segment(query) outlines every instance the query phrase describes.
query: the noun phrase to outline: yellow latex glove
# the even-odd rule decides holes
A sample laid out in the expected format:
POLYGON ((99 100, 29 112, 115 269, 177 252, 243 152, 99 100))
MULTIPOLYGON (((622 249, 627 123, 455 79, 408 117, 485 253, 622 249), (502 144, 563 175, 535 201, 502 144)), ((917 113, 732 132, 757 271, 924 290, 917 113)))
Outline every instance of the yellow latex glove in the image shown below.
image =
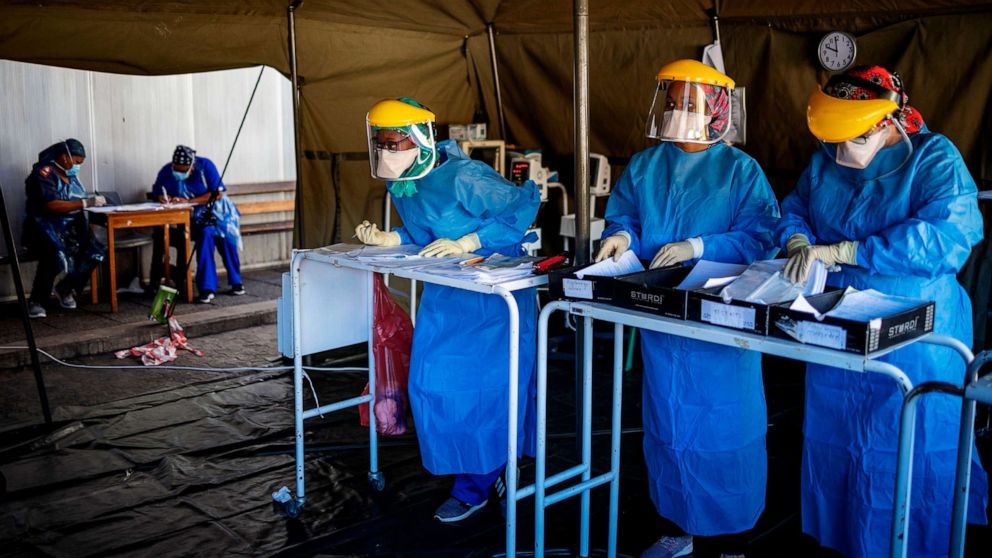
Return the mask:
POLYGON ((623 254, 628 250, 630 243, 628 237, 623 234, 617 234, 606 238, 601 241, 600 248, 595 258, 595 262, 599 262, 611 256, 613 257, 615 261, 619 261, 623 254))
POLYGON ((401 239, 398 233, 394 232, 388 232, 379 230, 377 225, 366 220, 357 226, 355 230, 355 235, 363 244, 377 246, 396 246, 401 244, 401 239))
POLYGON ((481 247, 478 235, 473 232, 456 240, 444 238, 439 239, 429 244, 420 251, 419 255, 427 257, 446 257, 473 252, 481 247))
POLYGON ((694 252, 692 244, 688 241, 681 241, 664 245, 656 254, 650 265, 651 269, 670 266, 684 262, 694 258, 694 252))
POLYGON ((856 255, 858 245, 858 241, 843 241, 835 244, 825 245, 805 245, 789 251, 790 255, 784 270, 786 277, 796 283, 801 283, 806 281, 814 261, 819 260, 828 268, 838 264, 857 265, 856 255))

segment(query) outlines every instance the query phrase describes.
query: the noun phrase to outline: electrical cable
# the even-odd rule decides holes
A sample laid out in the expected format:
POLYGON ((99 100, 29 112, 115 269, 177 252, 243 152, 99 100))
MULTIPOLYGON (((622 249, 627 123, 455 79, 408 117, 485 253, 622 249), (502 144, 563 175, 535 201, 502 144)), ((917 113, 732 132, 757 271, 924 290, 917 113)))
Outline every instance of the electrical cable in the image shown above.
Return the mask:
MULTIPOLYGON (((265 372, 272 371, 277 372, 293 370, 294 366, 246 367, 231 367, 227 368, 213 367, 198 367, 167 365, 146 366, 142 365, 94 365, 74 364, 62 360, 41 349, 37 349, 38 353, 43 355, 55 363, 68 368, 87 369, 138 369, 145 370, 160 369, 184 371, 211 372, 251 372, 256 371, 265 372)), ((325 372, 368 372, 368 367, 325 367, 303 366, 303 370, 325 372)), ((23 346, 0 346, 0 350, 28 350, 23 346)))

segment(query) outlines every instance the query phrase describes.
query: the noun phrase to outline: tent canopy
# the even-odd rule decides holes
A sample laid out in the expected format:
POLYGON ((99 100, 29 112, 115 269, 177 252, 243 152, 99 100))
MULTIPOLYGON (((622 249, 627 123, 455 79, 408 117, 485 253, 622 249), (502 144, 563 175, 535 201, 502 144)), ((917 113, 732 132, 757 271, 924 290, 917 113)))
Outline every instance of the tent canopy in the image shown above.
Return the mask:
MULTIPOLYGON (((488 120, 492 136, 499 134, 487 25, 493 25, 509 140, 523 147, 567 155, 572 149, 572 2, 560 0, 413 0, 400 3, 362 0, 305 0, 296 12, 297 49, 301 91, 301 173, 297 201, 297 244, 309 248, 348 238, 353 223, 380 215, 385 186, 369 179, 365 153, 364 114, 379 98, 410 95, 436 110, 440 123, 488 120)), ((920 109, 931 128, 948 135, 961 150, 975 175, 989 177, 989 100, 992 96, 992 33, 992 3, 957 0, 879 0, 870 4, 849 0, 831 2, 752 0, 720 3, 721 37, 728 73, 748 89, 748 150, 763 166, 781 196, 787 192, 817 145, 805 128, 804 109, 809 90, 828 76, 817 64, 815 48, 824 31, 844 30, 858 37, 858 63, 877 63, 898 69, 905 77, 911 103, 920 109)), ((48 2, 14 0, 0 7, 0 58, 91 70, 136 74, 174 74, 266 64, 289 75, 287 0, 152 0, 76 0, 48 2)), ((642 129, 658 66, 677 57, 699 58, 702 47, 714 40, 710 18, 713 1, 594 0, 590 2, 591 150, 622 159, 649 145, 642 129)))

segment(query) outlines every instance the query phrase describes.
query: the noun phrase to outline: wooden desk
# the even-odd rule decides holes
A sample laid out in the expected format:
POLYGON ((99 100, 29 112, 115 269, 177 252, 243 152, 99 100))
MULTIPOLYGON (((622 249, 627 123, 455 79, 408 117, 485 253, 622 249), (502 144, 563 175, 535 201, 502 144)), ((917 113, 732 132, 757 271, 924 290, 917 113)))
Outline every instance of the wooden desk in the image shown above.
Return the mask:
MULTIPOLYGON (((169 235, 169 225, 178 225, 182 227, 185 243, 185 253, 190 255, 191 239, 190 218, 192 206, 176 207, 165 206, 161 209, 152 210, 107 212, 89 211, 90 223, 107 227, 107 243, 110 284, 111 309, 114 314, 118 311, 117 295, 116 266, 114 239, 115 231, 119 229, 162 226, 164 230, 164 256, 163 269, 165 278, 169 277, 170 258, 169 253, 170 242, 169 235)), ((186 267, 186 288, 187 302, 192 302, 193 298, 191 266, 186 267)), ((94 280, 91 290, 92 303, 96 304, 98 300, 97 286, 94 280)))

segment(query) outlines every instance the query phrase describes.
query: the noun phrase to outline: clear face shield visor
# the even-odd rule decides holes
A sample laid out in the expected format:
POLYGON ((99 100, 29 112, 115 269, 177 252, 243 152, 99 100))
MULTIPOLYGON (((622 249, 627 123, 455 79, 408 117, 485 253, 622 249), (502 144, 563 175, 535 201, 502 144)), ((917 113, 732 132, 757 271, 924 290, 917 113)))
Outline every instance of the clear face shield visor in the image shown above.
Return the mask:
POLYGON ((682 80, 659 80, 658 85, 648 115, 646 125, 647 137, 658 140, 689 143, 712 144, 723 140, 731 128, 731 111, 732 96, 727 88, 715 85, 705 85, 682 80))
POLYGON ((379 127, 366 123, 371 176, 377 179, 391 181, 400 179, 415 180, 423 177, 432 169, 436 160, 436 149, 433 123, 429 121, 408 126, 394 127, 379 127))

